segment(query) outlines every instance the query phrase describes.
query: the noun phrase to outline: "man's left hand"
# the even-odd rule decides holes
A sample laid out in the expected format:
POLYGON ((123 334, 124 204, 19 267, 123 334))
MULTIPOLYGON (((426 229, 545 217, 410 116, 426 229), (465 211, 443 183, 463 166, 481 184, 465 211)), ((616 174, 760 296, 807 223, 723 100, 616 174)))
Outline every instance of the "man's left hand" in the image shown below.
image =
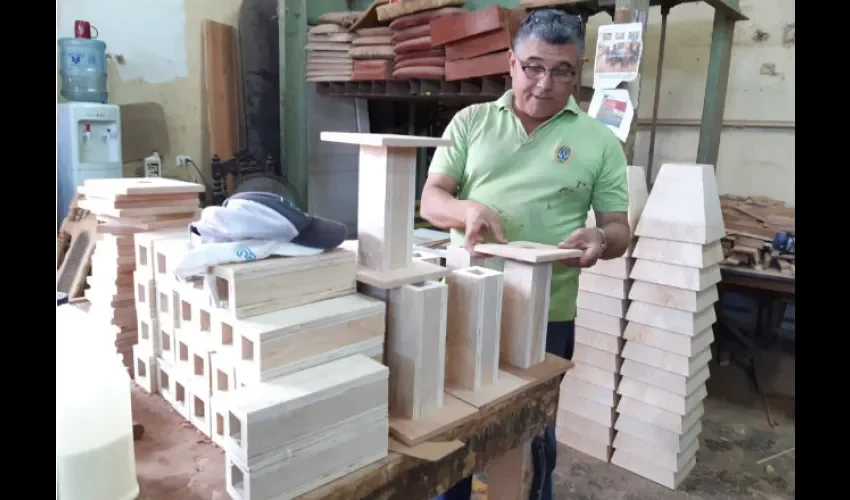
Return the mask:
POLYGON ((602 255, 603 251, 602 247, 603 243, 602 235, 594 228, 581 228, 576 230, 568 237, 558 245, 559 248, 566 249, 576 249, 584 251, 582 256, 563 260, 559 261, 568 267, 578 267, 583 268, 592 267, 602 255))

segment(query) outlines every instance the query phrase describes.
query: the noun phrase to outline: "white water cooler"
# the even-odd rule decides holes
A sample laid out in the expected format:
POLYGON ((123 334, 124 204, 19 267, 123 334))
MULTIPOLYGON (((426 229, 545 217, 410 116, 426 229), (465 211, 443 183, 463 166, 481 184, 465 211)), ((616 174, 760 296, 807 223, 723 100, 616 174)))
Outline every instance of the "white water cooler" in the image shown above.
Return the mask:
POLYGON ((69 205, 79 186, 87 179, 110 178, 122 178, 122 162, 120 116, 120 110, 117 105, 83 102, 58 103, 57 134, 57 225, 66 217, 69 205))

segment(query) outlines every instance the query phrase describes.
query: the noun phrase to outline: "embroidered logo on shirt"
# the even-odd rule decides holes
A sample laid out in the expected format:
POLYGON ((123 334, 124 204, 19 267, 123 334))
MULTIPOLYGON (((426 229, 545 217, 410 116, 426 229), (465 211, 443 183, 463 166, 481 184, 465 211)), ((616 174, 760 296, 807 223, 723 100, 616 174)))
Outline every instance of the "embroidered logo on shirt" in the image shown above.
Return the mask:
POLYGON ((557 149, 555 157, 557 161, 561 164, 565 164, 569 162, 573 155, 572 149, 568 146, 562 145, 557 149))

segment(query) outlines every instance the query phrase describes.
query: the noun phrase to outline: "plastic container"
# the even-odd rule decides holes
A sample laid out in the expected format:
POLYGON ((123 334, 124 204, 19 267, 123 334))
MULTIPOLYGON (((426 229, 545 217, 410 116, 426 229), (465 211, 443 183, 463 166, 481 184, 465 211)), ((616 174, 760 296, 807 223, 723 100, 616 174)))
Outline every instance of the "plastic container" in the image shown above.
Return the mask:
POLYGON ((56 389, 56 459, 58 499, 63 500, 134 500, 139 493, 135 464, 129 376, 104 328, 89 319, 87 314, 73 305, 57 306, 57 344, 56 389))
POLYGON ((106 103, 108 98, 106 63, 106 45, 103 41, 94 39, 60 38, 58 41, 60 62, 59 66, 61 83, 60 93, 66 100, 73 101, 106 103))

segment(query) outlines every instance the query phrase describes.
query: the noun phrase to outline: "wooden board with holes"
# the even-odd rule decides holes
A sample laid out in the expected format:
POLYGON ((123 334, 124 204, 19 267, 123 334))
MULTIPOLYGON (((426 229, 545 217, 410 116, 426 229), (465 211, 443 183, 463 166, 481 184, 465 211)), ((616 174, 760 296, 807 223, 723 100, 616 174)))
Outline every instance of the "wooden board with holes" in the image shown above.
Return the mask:
POLYGON ((484 254, 527 263, 546 263, 564 259, 579 257, 584 253, 580 250, 570 249, 561 249, 556 246, 524 241, 518 241, 505 244, 490 243, 484 244, 479 244, 474 247, 475 251, 484 254))

